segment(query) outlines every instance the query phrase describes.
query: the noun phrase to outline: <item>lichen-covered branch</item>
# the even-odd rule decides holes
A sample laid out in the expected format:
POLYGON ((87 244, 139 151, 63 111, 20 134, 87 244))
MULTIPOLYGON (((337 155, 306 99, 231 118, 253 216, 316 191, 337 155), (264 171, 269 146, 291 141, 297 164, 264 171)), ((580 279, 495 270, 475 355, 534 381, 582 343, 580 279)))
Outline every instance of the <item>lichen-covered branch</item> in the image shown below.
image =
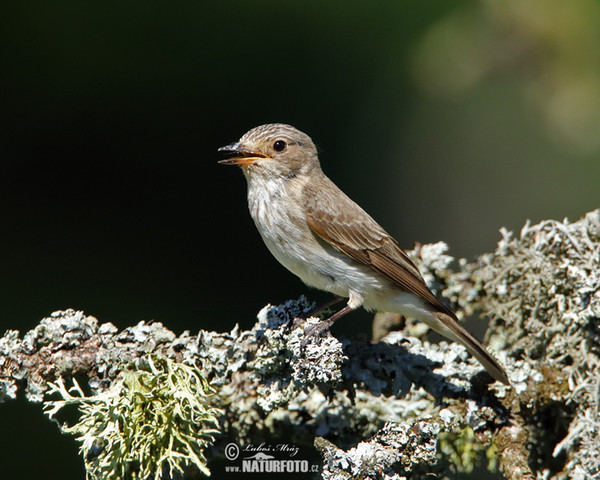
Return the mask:
MULTIPOLYGON (((458 271, 452 271, 445 244, 424 245, 412 252, 430 286, 450 301, 461 316, 477 314, 491 318, 487 336, 489 345, 507 371, 513 387, 495 384, 460 345, 427 341, 423 327, 401 320, 397 331, 388 331, 384 322, 378 324, 378 343, 337 339, 328 334, 313 339, 303 348, 301 344, 305 323, 298 321, 312 306, 305 298, 262 309, 254 327, 247 331, 183 333, 178 336, 159 323, 144 323, 122 330, 73 310, 54 313, 22 337, 14 330, 0 338, 0 401, 15 397, 20 388, 31 401, 46 401, 47 410, 62 400, 55 398, 61 377, 86 378, 93 395, 102 395, 151 358, 164 358, 193 368, 216 392, 206 392, 207 409, 219 417, 219 430, 243 444, 276 435, 284 429, 295 437, 285 440, 316 445, 324 460, 323 477, 334 478, 446 478, 450 470, 469 472, 485 458, 491 468, 498 466, 505 478, 585 479, 600 475, 600 359, 600 211, 593 211, 576 223, 548 221, 524 227, 518 236, 504 230, 496 252, 482 255, 472 263, 460 259, 458 271)), ((211 451, 209 434, 202 445, 207 457, 223 453, 218 434, 211 451)))

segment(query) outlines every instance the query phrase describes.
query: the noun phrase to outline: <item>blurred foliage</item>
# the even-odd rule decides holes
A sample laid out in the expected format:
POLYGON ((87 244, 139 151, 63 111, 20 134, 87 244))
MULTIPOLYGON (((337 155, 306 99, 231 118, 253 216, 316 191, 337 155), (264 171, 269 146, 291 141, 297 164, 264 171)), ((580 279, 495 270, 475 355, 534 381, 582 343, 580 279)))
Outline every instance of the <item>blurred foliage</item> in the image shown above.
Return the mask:
POLYGON ((479 83, 498 75, 510 80, 541 117, 547 129, 548 136, 567 150, 573 149, 588 153, 600 151, 600 57, 597 52, 600 41, 600 4, 594 0, 576 0, 565 2, 558 0, 512 0, 501 2, 489 0, 465 3, 438 22, 434 23, 421 40, 414 61, 415 79, 428 94, 450 97, 463 95, 479 83))

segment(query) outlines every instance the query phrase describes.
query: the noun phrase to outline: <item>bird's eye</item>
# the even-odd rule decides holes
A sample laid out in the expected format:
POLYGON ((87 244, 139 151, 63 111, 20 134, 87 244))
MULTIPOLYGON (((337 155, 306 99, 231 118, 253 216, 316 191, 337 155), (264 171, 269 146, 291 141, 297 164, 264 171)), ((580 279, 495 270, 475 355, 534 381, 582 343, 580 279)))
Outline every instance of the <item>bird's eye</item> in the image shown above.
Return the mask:
POLYGON ((273 149, 277 152, 282 152, 287 146, 286 142, 283 140, 276 140, 273 145, 273 149))

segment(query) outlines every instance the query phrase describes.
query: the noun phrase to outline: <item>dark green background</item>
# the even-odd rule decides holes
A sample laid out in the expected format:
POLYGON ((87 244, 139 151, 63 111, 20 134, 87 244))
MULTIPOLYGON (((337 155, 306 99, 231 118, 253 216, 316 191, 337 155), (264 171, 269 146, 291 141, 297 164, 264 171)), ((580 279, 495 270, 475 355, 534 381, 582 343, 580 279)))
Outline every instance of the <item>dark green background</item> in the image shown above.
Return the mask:
MULTIPOLYGON (((217 165, 217 148, 239 138, 247 129, 266 122, 289 122, 312 136, 320 150, 323 169, 405 246, 442 240, 449 242, 451 255, 471 257, 494 248, 501 225, 517 230, 528 219, 578 217, 598 205, 599 156, 594 149, 583 152, 558 143, 524 95, 529 72, 498 69, 456 96, 431 96, 420 87, 413 66, 424 38, 433 26, 462 11, 476 11, 482 4, 463 1, 346 2, 289 1, 158 2, 154 1, 39 1, 2 3, 0 7, 0 215, 0 335, 6 329, 28 330, 51 311, 73 307, 123 328, 144 319, 161 321, 176 332, 202 328, 226 332, 237 323, 248 329, 260 307, 306 293, 315 300, 327 297, 309 290, 268 255, 247 212, 244 177, 236 169, 217 165)), ((3 479, 84 478, 73 440, 58 435, 35 406, 13 403, 0 406, 0 456, 3 479)), ((369 332, 369 315, 356 313, 334 329, 369 332)))

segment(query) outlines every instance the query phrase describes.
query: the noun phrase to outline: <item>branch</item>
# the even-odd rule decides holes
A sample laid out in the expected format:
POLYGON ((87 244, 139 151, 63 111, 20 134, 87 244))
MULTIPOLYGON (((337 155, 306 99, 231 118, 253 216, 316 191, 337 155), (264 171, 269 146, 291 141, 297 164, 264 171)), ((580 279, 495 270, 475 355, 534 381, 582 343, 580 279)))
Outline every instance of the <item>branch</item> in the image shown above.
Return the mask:
MULTIPOLYGON (((316 444, 324 459, 323 475, 327 478, 351 478, 359 471, 364 479, 428 473, 443 479, 451 468, 469 472, 486 455, 492 467, 497 463, 506 478, 584 478, 600 471, 599 364, 600 266, 600 211, 593 211, 576 223, 545 221, 533 226, 526 224, 518 238, 505 230, 495 252, 480 256, 475 262, 459 261, 459 271, 452 272, 444 244, 424 245, 412 253, 430 286, 446 297, 461 316, 477 314, 491 317, 487 340, 508 372, 513 388, 488 383, 490 378, 459 344, 430 343, 412 323, 404 322, 401 330, 387 333, 378 343, 340 341, 328 334, 310 341, 304 350, 300 345, 304 328, 293 321, 313 306, 303 298, 262 309, 253 328, 247 331, 183 333, 178 336, 159 323, 140 323, 123 331, 74 310, 53 313, 21 338, 17 331, 8 331, 0 340, 0 401, 15 397, 20 387, 30 401, 42 401, 52 382, 64 376, 85 376, 94 395, 102 394, 150 353, 195 367, 217 392, 209 400, 216 411, 221 411, 220 430, 244 443, 275 435, 286 427, 293 427, 294 441, 316 444)), ((212 454, 224 452, 223 445, 217 442, 212 454)))

